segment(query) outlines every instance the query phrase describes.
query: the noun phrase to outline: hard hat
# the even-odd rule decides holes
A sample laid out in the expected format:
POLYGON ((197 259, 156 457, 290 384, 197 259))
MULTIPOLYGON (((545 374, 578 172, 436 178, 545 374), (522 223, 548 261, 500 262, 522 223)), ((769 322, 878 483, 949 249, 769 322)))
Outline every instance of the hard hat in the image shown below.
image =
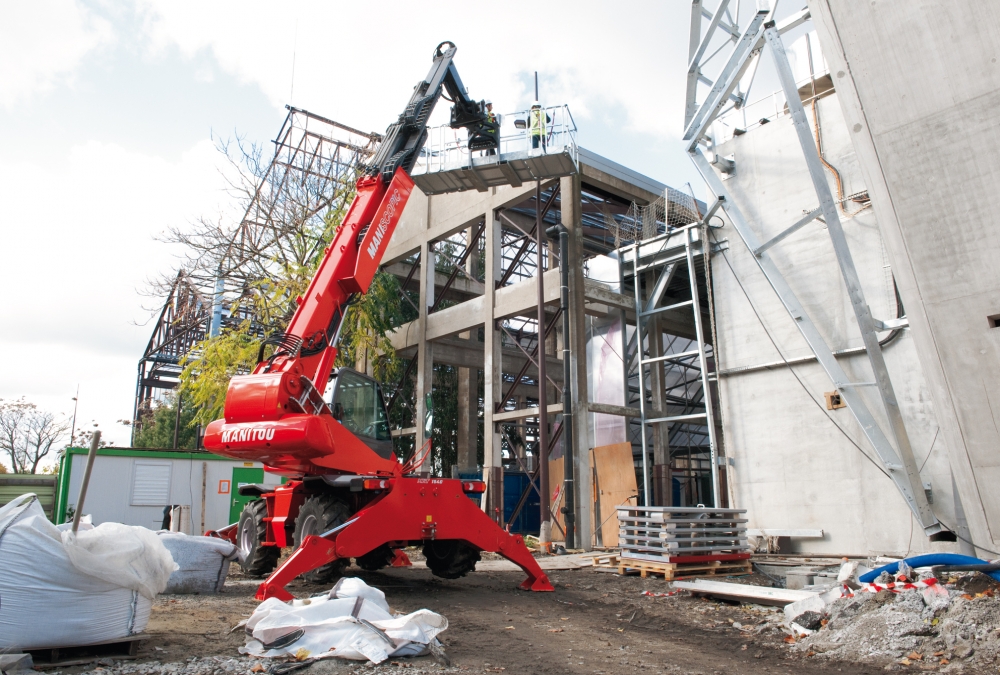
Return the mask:
POLYGON ((539 108, 541 107, 539 102, 536 100, 532 105, 531 107, 534 108, 539 108))
POLYGON ((487 99, 485 100, 484 101, 484 105, 488 106, 493 104, 491 100, 487 99))

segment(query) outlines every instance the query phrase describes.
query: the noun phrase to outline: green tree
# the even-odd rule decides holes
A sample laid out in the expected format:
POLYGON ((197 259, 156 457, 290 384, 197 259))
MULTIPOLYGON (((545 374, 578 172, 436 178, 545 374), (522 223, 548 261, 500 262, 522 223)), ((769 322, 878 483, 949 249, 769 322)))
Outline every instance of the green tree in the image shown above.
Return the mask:
MULTIPOLYGON (((141 428, 136 431, 133 441, 133 446, 138 448, 161 449, 172 449, 174 445, 174 434, 177 423, 177 397, 171 397, 166 401, 157 405, 141 418, 141 428)), ((177 448, 193 450, 197 448, 197 426, 195 422, 196 406, 182 397, 180 403, 180 416, 177 448)))

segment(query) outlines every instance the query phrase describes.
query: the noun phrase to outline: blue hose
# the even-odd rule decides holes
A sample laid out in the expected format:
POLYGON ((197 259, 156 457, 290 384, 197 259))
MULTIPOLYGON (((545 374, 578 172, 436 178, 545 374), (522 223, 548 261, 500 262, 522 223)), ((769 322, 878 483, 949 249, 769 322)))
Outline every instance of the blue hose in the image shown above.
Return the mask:
MULTIPOLYGON (((926 567, 938 565, 964 565, 987 564, 987 561, 968 556, 949 553, 935 553, 911 557, 904 560, 911 568, 926 567)), ((870 571, 859 577, 859 581, 863 583, 873 583, 883 571, 894 574, 898 571, 899 562, 894 562, 870 571)), ((1000 571, 987 573, 996 580, 1000 582, 1000 571)))

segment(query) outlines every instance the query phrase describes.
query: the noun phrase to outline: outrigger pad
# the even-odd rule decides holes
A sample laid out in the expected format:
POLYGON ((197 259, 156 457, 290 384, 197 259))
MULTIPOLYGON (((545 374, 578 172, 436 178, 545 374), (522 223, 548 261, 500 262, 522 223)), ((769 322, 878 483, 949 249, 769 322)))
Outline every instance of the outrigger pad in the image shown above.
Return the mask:
MULTIPOLYGON (((283 588, 296 577, 340 558, 359 557, 386 543, 440 540, 460 540, 483 551, 498 553, 520 567, 529 576, 519 588, 534 591, 554 591, 553 587, 526 546, 522 537, 504 531, 464 494, 461 479, 398 477, 387 480, 386 492, 368 506, 353 516, 347 525, 327 538, 316 536, 306 537, 303 543, 259 588, 256 596, 259 601, 273 596, 286 601, 294 597, 283 588)), ((397 567, 398 555, 393 565, 397 567)))

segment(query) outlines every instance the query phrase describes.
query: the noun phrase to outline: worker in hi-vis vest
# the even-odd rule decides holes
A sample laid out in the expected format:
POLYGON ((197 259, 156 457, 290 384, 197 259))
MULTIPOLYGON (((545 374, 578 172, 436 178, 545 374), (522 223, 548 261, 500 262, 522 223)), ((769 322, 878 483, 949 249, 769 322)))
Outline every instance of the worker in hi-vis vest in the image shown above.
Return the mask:
MULTIPOLYGON (((491 100, 485 100, 484 104, 486 111, 487 122, 491 125, 496 125, 487 133, 492 133, 498 136, 499 128, 499 118, 493 111, 493 105, 491 100)), ((497 153, 496 149, 491 148, 485 153, 488 155, 496 155, 497 153)))
POLYGON ((532 149, 536 149, 540 147, 544 150, 546 146, 546 125, 551 122, 551 118, 542 109, 537 100, 532 106, 529 115, 529 121, 532 149))

